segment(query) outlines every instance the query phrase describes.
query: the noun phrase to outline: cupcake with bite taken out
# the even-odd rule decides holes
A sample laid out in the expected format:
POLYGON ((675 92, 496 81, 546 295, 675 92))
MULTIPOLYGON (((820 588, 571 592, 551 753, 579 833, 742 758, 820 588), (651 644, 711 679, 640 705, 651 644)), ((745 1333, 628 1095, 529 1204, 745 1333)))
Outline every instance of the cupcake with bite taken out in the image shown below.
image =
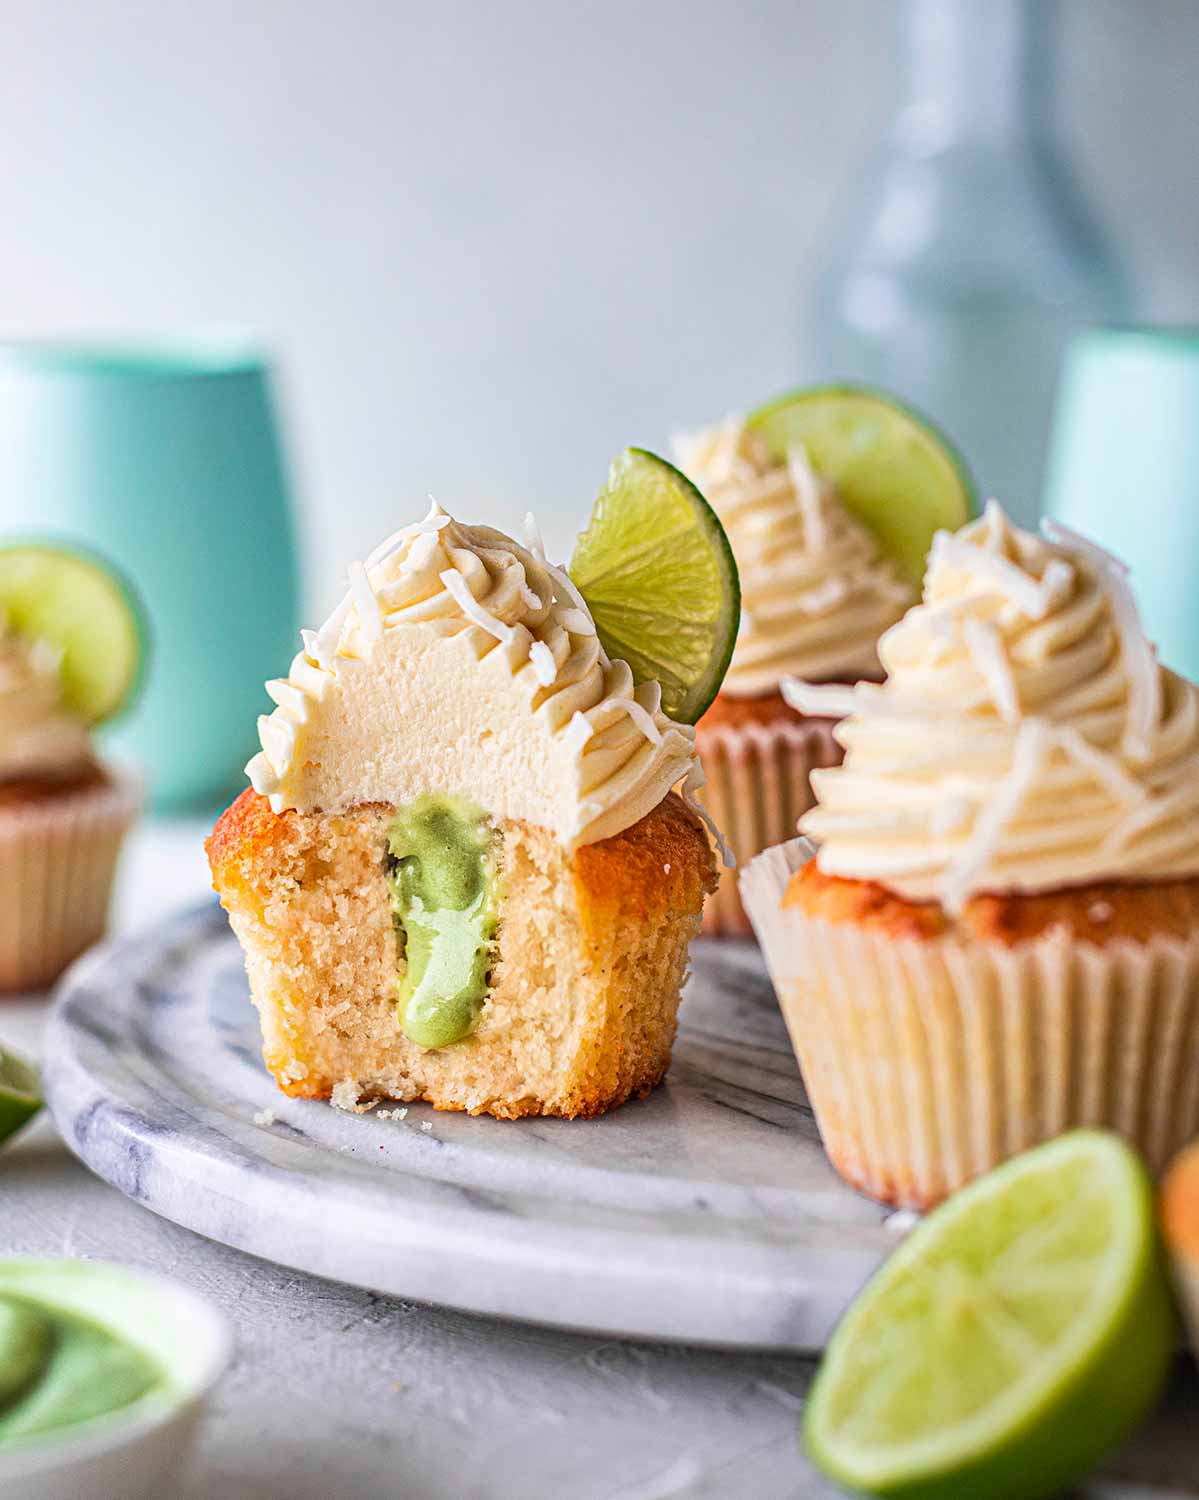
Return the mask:
MULTIPOLYGON (((247 767, 252 785, 221 817, 207 845, 214 883, 242 945, 268 1066, 283 1091, 358 1109, 385 1098, 502 1117, 597 1115, 655 1087, 668 1069, 687 957, 715 871, 708 830, 689 800, 699 777, 693 728, 664 712, 662 687, 607 651, 587 600, 565 570, 550 565, 534 538, 527 547, 488 527, 464 525, 436 507, 350 568, 350 590, 320 632, 308 632, 286 678, 267 684, 277 708, 259 721, 262 750, 247 767)), ((681 478, 654 456, 630 451, 617 461, 588 533, 595 560, 607 526, 625 536, 629 507, 641 500, 658 516, 676 504, 674 536, 708 510, 681 478)), ((714 567, 724 544, 717 527, 698 559, 714 567)))
POLYGON ((1044 538, 1014 528, 993 501, 982 519, 934 544, 922 600, 879 644, 886 680, 845 690, 795 683, 788 693, 806 711, 839 715, 844 765, 814 774, 815 805, 799 822, 805 839, 765 852, 742 876, 742 893, 763 947, 830 1158, 843 1176, 878 1199, 926 1209, 1008 1156, 1077 1125, 1110 1127, 1127 1137, 1157 1171, 1199 1128, 1199 688, 1161 666, 1142 629, 1124 568, 1094 544, 1052 525, 1044 538))

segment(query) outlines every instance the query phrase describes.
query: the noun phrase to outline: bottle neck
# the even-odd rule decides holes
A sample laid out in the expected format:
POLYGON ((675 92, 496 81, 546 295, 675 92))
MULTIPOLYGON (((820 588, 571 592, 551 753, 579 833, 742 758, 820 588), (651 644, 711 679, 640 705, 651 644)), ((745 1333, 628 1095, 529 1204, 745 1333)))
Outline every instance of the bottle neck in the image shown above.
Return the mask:
POLYGON ((962 142, 991 146, 1048 134, 1051 130, 1050 91, 1058 8, 1056 0, 904 0, 899 9, 904 78, 900 130, 905 139, 939 146, 962 142))

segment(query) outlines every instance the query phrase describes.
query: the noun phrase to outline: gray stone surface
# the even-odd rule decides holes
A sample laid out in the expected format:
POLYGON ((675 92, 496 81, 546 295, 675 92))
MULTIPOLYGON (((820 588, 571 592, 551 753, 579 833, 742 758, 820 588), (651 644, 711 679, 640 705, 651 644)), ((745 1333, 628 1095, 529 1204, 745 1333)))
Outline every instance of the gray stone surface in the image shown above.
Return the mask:
MULTIPOLYGON (((285 1270, 215 1243, 158 1217, 93 1177, 70 1156, 44 1118, 0 1158, 0 1241, 5 1252, 109 1257, 176 1275, 223 1306, 237 1331, 238 1357, 216 1396, 197 1451, 169 1500, 354 1500, 385 1496, 415 1500, 643 1500, 742 1500, 831 1500, 837 1492, 814 1473, 796 1449, 795 1424, 814 1364, 795 1355, 722 1352, 555 1332, 430 1308, 285 1270)), ((1199 1495, 1199 1383, 1189 1362, 1180 1363, 1163 1409, 1133 1444, 1078 1494, 1086 1500, 1178 1500, 1199 1495)), ((135 848, 121 907, 122 919, 146 918, 201 889, 188 846, 161 833, 135 848)), ((33 1047, 44 1022, 44 1005, 31 1001, 0 1006, 0 1039, 33 1047)))

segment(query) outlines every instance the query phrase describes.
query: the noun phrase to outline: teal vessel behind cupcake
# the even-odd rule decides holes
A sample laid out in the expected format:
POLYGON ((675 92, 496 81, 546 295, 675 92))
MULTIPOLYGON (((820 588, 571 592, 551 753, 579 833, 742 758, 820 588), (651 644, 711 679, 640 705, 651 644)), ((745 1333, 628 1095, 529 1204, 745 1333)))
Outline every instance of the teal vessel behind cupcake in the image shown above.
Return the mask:
POLYGON ((1147 632, 1165 664, 1192 680, 1199 679, 1199 418, 1199 327, 1146 327, 1098 327, 1078 336, 1069 349, 1058 394, 1045 495, 1045 514, 1091 536, 1129 564, 1147 632))
POLYGON ((172 809, 214 802, 235 783, 254 748, 252 725, 261 705, 261 682, 294 643, 299 613, 295 532, 266 359, 255 347, 221 336, 163 344, 127 345, 20 342, 0 345, 0 537, 43 537, 92 547, 115 562, 137 587, 149 616, 151 653, 144 691, 132 712, 106 732, 106 748, 145 767, 155 805, 172 809))

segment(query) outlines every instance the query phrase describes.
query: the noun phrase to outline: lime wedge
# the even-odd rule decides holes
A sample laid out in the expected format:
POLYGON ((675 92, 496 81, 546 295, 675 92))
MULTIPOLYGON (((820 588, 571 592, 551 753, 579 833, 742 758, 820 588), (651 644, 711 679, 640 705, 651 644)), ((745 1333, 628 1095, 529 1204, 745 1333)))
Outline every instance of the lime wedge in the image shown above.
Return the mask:
POLYGON ((1164 1380, 1174 1339, 1173 1315, 1155 1229, 1153 1190, 1138 1157, 1115 1136, 1090 1130, 1073 1132, 1013 1159, 957 1194, 916 1228, 864 1290, 836 1330, 811 1392, 803 1425, 808 1453, 830 1476, 854 1490, 918 1500, 1032 1500, 1056 1494, 1122 1441, 1152 1407, 1164 1380))
POLYGON ((4 1142, 30 1120, 42 1107, 39 1074, 33 1064, 13 1052, 0 1048, 0 1143, 4 1142))
POLYGON ((141 678, 147 637, 142 612, 131 587, 109 564, 94 555, 49 544, 0 545, 0 609, 10 629, 24 637, 46 641, 60 652, 64 706, 90 724, 109 718, 130 702, 141 678))
POLYGON ((976 510, 974 487, 964 461, 946 437, 924 418, 887 393, 853 386, 824 386, 793 391, 755 411, 747 424, 762 436, 775 458, 784 459, 789 448, 801 442, 815 471, 833 482, 844 505, 869 528, 909 582, 919 587, 933 535, 940 528, 955 530, 969 520, 976 510))
POLYGON ((654 679, 661 685, 663 709, 676 721, 694 724, 714 698, 729 664, 740 620, 740 589, 733 554, 719 519, 692 483, 668 462, 645 450, 630 447, 614 461, 587 528, 578 539, 568 572, 592 613, 600 640, 610 657, 626 660, 638 683, 654 679))

